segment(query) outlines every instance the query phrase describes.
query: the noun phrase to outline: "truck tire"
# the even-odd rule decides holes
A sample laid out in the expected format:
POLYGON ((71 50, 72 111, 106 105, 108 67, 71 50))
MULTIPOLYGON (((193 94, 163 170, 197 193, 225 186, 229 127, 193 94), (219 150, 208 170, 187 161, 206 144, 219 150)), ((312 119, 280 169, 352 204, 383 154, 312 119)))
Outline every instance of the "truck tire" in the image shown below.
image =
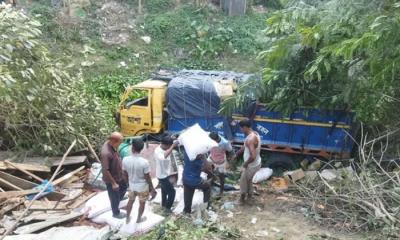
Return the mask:
POLYGON ((295 154, 279 153, 272 152, 267 154, 266 155, 265 167, 267 167, 273 169, 274 173, 273 175, 275 176, 279 176, 283 174, 283 172, 297 169, 299 167, 299 163, 300 162, 296 161, 297 156, 295 154))

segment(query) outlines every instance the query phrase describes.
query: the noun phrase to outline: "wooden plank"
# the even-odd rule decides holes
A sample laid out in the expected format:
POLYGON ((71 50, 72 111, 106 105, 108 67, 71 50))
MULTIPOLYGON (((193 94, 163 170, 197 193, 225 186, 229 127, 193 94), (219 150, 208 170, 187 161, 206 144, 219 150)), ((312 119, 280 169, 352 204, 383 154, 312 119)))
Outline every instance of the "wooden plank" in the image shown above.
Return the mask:
MULTIPOLYGON (((34 183, 29 181, 12 175, 5 172, 0 171, 0 178, 1 178, 9 182, 22 189, 31 189, 37 186, 38 185, 34 183)), ((3 187, 3 186, 6 187, 8 186, 0 185, 3 187)))
POLYGON ((55 220, 66 215, 67 214, 69 213, 64 212, 58 212, 50 214, 46 212, 47 213, 39 212, 33 212, 33 213, 29 215, 26 217, 24 217, 22 221, 25 223, 30 223, 28 222, 36 221, 34 222, 40 221, 55 220))
POLYGON ((24 168, 25 167, 19 166, 7 160, 3 161, 7 164, 8 164, 22 172, 29 176, 30 176, 41 183, 42 181, 43 183, 43 179, 34 174, 33 174, 24 168))
MULTIPOLYGON (((13 162, 13 164, 31 172, 44 172, 48 173, 50 172, 50 168, 44 165, 38 165, 21 163, 17 163, 13 162)), ((16 168, 7 164, 3 161, 0 161, 0 170, 4 171, 5 170, 16 170, 16 168)))
MULTIPOLYGON (((30 209, 30 210, 35 211, 40 210, 38 211, 56 210, 64 210, 68 209, 68 208, 65 203, 64 203, 57 201, 51 201, 47 202, 39 201, 34 201, 30 209)), ((25 206, 27 206, 28 202, 25 202, 25 206)))
POLYGON ((4 179, 0 178, 0 184, 3 184, 8 187, 15 190, 23 190, 23 189, 19 187, 4 179))
POLYGON ((34 233, 39 231, 50 227, 56 225, 69 221, 73 220, 83 215, 82 213, 76 213, 74 212, 67 215, 61 217, 57 219, 52 219, 42 222, 35 223, 27 225, 17 228, 14 232, 19 235, 20 234, 25 234, 34 233))
POLYGON ((85 168, 85 166, 81 166, 81 167, 57 179, 52 182, 53 185, 56 186, 63 183, 85 168))
POLYGON ((62 185, 62 187, 70 189, 82 189, 84 187, 84 183, 66 183, 62 185))
POLYGON ((0 218, 3 218, 4 214, 9 213, 7 212, 11 211, 23 203, 23 199, 19 199, 16 201, 8 203, 8 201, 6 205, 7 206, 2 207, 0 211, 0 218))
POLYGON ((79 207, 97 194, 97 192, 94 192, 89 195, 77 201, 71 205, 71 208, 74 209, 79 207))
MULTIPOLYGON (((63 166, 73 165, 78 164, 85 165, 88 163, 87 158, 87 156, 71 156, 67 157, 63 164, 63 166)), ((48 159, 52 162, 53 162, 52 166, 54 167, 59 165, 61 160, 61 157, 53 157, 48 159)))
MULTIPOLYGON (((18 177, 12 175, 4 172, 0 171, 0 178, 1 178, 11 183, 20 188, 25 190, 29 190, 34 188, 38 185, 34 183, 18 177)), ((65 197, 65 195, 61 193, 55 191, 53 192, 52 192, 45 196, 50 200, 60 200, 65 197)), ((3 185, 0 181, 0 187, 7 187, 4 183, 3 185)))
POLYGON ((37 193, 41 190, 35 189, 31 189, 29 190, 12 191, 2 192, 0 194, 0 199, 7 198, 19 197, 28 195, 37 193))

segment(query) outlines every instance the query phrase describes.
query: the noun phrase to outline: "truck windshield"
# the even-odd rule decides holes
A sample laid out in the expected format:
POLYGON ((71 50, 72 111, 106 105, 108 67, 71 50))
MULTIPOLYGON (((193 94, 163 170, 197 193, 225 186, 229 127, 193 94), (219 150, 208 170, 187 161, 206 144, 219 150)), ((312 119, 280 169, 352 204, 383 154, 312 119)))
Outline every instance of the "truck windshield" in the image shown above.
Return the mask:
POLYGON ((128 97, 127 98, 124 103, 125 108, 129 108, 133 106, 138 106, 147 107, 148 105, 148 90, 145 90, 135 89, 130 92, 128 97))

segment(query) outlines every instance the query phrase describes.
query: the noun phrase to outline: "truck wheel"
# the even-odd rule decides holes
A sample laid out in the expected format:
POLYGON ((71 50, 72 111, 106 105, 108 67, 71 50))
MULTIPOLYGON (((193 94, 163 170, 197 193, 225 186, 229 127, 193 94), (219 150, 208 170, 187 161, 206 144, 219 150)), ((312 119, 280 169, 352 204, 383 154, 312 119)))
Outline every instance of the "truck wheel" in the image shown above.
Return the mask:
POLYGON ((274 173, 272 175, 279 176, 283 174, 283 172, 297 169, 299 165, 298 161, 296 161, 296 155, 292 154, 281 153, 277 153, 271 152, 273 153, 269 153, 264 157, 266 157, 265 166, 269 168, 273 169, 274 173))

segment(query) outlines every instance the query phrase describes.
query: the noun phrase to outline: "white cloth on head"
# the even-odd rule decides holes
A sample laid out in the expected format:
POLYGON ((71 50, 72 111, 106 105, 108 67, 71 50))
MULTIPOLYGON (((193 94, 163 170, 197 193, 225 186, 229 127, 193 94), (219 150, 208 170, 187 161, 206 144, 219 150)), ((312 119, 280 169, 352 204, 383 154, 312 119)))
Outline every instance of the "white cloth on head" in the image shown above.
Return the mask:
POLYGON ((123 160, 122 165, 122 169, 127 172, 129 180, 129 190, 133 192, 144 192, 149 190, 149 186, 145 178, 145 174, 146 174, 150 173, 150 169, 149 162, 138 154, 133 154, 133 155, 125 157, 123 160))

